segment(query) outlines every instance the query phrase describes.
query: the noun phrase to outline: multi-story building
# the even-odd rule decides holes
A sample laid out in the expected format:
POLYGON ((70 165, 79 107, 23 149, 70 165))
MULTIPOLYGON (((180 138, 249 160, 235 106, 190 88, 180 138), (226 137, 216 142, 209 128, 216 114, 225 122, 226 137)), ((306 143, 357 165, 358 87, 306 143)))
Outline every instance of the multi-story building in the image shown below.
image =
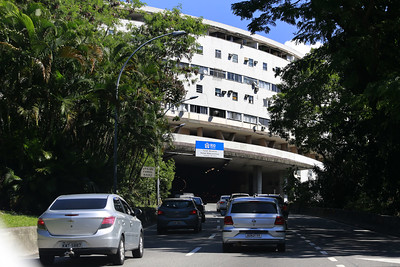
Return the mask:
MULTIPOLYGON (((315 165, 322 165, 313 154, 303 155, 296 148, 280 137, 271 135, 269 131, 270 117, 268 111, 273 96, 279 92, 280 77, 275 77, 275 69, 284 67, 292 61, 301 58, 302 54, 282 44, 259 35, 253 35, 244 30, 204 19, 203 23, 209 25, 208 35, 197 38, 200 44, 199 53, 195 54, 190 62, 185 62, 181 64, 198 68, 197 81, 194 85, 185 83, 187 98, 198 97, 175 107, 170 108, 166 114, 173 130, 175 148, 165 151, 165 156, 174 158, 176 165, 176 177, 174 183, 174 191, 190 191, 201 195, 210 194, 218 195, 233 192, 264 193, 281 193, 288 167, 295 167, 301 170, 311 169, 315 165), (197 153, 196 142, 222 145, 222 156, 213 154, 208 155, 197 153), (179 115, 180 121, 171 120, 179 115)), ((146 7, 145 10, 151 12, 163 12, 159 9, 146 7)))

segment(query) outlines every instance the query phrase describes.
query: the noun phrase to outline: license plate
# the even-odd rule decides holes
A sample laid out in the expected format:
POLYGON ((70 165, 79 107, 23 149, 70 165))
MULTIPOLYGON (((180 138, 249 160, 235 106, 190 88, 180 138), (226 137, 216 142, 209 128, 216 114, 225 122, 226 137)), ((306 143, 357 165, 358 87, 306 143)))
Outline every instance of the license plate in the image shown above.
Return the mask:
POLYGON ((62 248, 81 248, 82 246, 82 242, 62 242, 62 248))
POLYGON ((256 234, 253 233, 249 234, 245 234, 245 237, 248 238, 260 238, 263 236, 260 234, 256 234))

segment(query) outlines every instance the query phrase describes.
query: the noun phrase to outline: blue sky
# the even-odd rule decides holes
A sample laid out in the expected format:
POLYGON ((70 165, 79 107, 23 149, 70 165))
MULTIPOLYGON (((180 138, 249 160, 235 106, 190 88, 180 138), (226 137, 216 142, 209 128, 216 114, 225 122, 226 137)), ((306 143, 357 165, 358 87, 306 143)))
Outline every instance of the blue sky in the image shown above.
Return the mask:
MULTIPOLYGON (((237 16, 232 13, 231 6, 232 3, 240 2, 242 0, 203 0, 199 1, 195 0, 141 0, 149 6, 164 9, 171 9, 178 6, 180 3, 182 6, 182 13, 198 17, 202 17, 206 19, 222 23, 239 28, 247 30, 247 25, 251 21, 242 20, 237 16)), ((278 22, 276 27, 272 27, 269 35, 262 32, 256 33, 264 36, 284 44, 286 41, 290 41, 294 36, 296 29, 295 27, 282 22, 278 22)))

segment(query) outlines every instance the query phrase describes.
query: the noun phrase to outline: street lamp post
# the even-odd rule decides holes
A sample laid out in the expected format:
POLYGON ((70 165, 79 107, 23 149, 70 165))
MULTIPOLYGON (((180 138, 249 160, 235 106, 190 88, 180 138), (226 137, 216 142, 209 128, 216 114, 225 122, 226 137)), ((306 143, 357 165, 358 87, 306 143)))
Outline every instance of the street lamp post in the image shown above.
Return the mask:
POLYGON ((116 85, 115 97, 116 101, 114 116, 114 142, 113 157, 114 161, 113 166, 114 167, 113 174, 114 181, 113 188, 113 192, 117 194, 117 162, 118 164, 117 155, 117 149, 118 141, 117 143, 118 121, 118 92, 119 84, 122 73, 128 62, 135 54, 140 49, 147 44, 153 41, 154 40, 167 36, 172 35, 172 37, 176 37, 181 36, 186 34, 186 32, 184 31, 175 31, 173 32, 167 33, 153 38, 145 42, 138 47, 129 57, 125 62, 120 71, 118 77, 116 85))

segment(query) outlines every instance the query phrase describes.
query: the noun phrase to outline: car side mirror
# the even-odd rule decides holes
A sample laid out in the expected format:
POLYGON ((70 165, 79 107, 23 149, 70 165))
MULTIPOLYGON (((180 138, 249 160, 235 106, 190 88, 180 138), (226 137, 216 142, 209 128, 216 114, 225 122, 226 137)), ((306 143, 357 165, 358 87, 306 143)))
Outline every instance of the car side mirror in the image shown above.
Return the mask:
POLYGON ((136 216, 136 217, 141 215, 143 213, 141 209, 137 208, 135 208, 134 211, 134 216, 136 216))

